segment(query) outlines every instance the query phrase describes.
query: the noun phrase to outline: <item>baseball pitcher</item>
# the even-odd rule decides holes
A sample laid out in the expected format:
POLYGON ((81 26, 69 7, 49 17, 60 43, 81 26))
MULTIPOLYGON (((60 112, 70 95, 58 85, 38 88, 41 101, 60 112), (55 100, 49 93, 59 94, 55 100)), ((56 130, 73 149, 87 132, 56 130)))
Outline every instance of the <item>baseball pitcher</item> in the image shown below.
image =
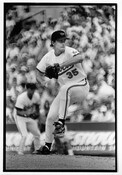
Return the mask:
POLYGON ((41 148, 38 152, 38 153, 43 154, 50 154, 51 145, 55 136, 61 137, 64 135, 65 129, 65 122, 67 114, 67 110, 70 104, 82 103, 83 101, 86 97, 89 91, 89 84, 81 64, 83 59, 81 55, 76 49, 69 47, 65 45, 65 42, 67 38, 65 32, 61 30, 58 30, 53 33, 51 37, 51 46, 54 48, 46 54, 37 65, 37 81, 41 83, 43 85, 45 85, 44 79, 44 75, 51 79, 52 78, 53 78, 57 79, 60 85, 59 93, 58 94, 55 98, 50 107, 46 122, 46 141, 45 146, 41 148))

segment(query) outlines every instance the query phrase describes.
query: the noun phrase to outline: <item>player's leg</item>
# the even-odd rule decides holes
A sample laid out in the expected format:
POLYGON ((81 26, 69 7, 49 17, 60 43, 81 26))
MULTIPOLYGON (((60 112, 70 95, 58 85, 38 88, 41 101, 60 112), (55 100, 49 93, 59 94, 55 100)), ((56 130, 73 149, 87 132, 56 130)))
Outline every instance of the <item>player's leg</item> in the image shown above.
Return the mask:
POLYGON ((50 107, 49 113, 48 113, 46 121, 45 139, 45 143, 44 147, 40 148, 40 149, 39 153, 44 154, 49 154, 50 152, 50 151, 54 137, 54 134, 53 134, 55 127, 54 128, 54 123, 57 119, 58 120, 59 103, 59 95, 57 95, 57 96, 52 103, 50 107))
POLYGON ((20 145, 19 144, 18 154, 23 155, 25 143, 28 132, 27 133, 26 122, 26 118, 21 117, 16 115, 15 118, 15 122, 17 126, 19 133, 20 131, 21 136, 20 145))
POLYGON ((34 146, 35 150, 38 150, 40 147, 40 132, 38 127, 38 123, 37 120, 34 120, 30 118, 28 122, 27 123, 27 127, 29 131, 33 134, 34 138, 34 146))
POLYGON ((54 135, 53 134, 54 130, 55 126, 54 128, 54 123, 58 118, 59 104, 59 95, 57 95, 57 96, 52 103, 50 107, 49 113, 48 113, 46 121, 46 137, 45 135, 46 142, 52 143, 53 139, 54 139, 54 135))
POLYGON ((80 102, 84 101, 84 100, 86 97, 89 91, 89 86, 87 82, 85 81, 81 83, 70 84, 72 85, 66 85, 61 88, 60 93, 60 101, 59 114, 59 118, 62 119, 66 119, 67 114, 67 110, 70 104, 76 103, 80 103, 80 102))
POLYGON ((57 123, 56 122, 55 134, 60 137, 64 132, 64 126, 67 114, 67 110, 70 104, 76 103, 80 103, 84 100, 88 93, 89 89, 89 87, 88 82, 84 81, 85 82, 65 85, 60 89, 60 100, 59 115, 59 119, 57 123))

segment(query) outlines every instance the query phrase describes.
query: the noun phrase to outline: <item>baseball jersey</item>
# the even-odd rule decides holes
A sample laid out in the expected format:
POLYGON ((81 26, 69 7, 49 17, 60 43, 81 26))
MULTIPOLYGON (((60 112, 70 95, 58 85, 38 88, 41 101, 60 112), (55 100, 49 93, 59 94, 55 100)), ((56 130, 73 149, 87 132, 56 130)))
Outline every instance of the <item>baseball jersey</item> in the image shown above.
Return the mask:
MULTIPOLYGON (((47 66, 52 65, 52 66, 56 63, 60 64, 59 65, 68 60, 73 58, 75 56, 79 54, 79 53, 76 49, 66 46, 65 47, 65 52, 58 56, 55 55, 54 50, 55 49, 53 49, 46 54, 41 60, 38 64, 36 68, 41 72, 44 73, 47 66)), ((78 64, 74 64, 74 65, 62 68, 60 70, 58 74, 59 78, 58 76, 58 81, 60 85, 60 86, 64 85, 68 83, 75 83, 80 81, 86 77, 86 75, 82 67, 81 63, 76 63, 78 64)))
POLYGON ((40 104, 40 97, 38 93, 36 92, 34 92, 32 99, 29 99, 27 93, 27 91, 24 92, 18 96, 15 106, 17 108, 25 110, 30 108, 35 104, 41 105, 40 104))

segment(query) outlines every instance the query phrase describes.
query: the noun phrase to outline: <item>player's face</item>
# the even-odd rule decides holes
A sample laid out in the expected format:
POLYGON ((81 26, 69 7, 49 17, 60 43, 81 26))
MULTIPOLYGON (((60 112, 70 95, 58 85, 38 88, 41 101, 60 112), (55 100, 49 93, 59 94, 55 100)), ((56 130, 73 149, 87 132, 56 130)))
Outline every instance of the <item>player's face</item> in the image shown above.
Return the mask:
POLYGON ((35 90, 34 89, 30 89, 29 87, 28 92, 28 97, 31 98, 32 98, 35 90))
POLYGON ((59 54, 63 53, 65 50, 65 43, 66 39, 64 38, 65 39, 61 39, 55 42, 54 45, 54 49, 57 51, 55 52, 59 52, 59 54))

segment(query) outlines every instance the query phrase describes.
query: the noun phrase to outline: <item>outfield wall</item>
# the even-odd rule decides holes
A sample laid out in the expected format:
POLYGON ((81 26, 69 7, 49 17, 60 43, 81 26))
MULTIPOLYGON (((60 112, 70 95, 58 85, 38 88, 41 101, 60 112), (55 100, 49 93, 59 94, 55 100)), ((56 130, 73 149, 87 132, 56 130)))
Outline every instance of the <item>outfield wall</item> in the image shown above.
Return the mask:
MULTIPOLYGON (((80 154, 99 155, 115 155, 116 144, 116 140, 115 123, 111 123, 107 122, 108 123, 100 122, 83 122, 81 123, 66 123, 68 131, 66 133, 66 137, 69 139, 75 154, 80 154)), ((15 124, 7 124, 5 130, 6 128, 6 146, 7 150, 11 149, 15 150, 14 149, 19 146, 19 141, 20 143, 21 136, 18 132, 17 128, 15 124)), ((29 133, 26 142, 26 148, 30 149, 29 148, 33 140, 33 137, 31 133, 29 133)), ((45 137, 45 133, 42 133, 40 139, 42 146, 44 143, 45 137)))

